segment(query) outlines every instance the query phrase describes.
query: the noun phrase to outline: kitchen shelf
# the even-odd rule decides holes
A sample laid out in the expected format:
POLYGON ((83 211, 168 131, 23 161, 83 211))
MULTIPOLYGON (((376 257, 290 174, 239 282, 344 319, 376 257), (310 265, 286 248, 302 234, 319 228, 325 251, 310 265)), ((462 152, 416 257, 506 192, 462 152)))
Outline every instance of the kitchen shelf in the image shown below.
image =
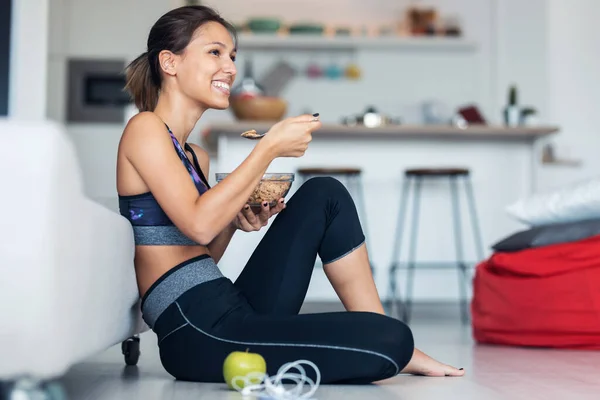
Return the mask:
POLYGON ((417 37, 389 36, 372 37, 354 36, 329 36, 305 34, 288 35, 274 34, 262 34, 240 33, 238 39, 238 49, 243 50, 295 50, 299 49, 312 50, 324 49, 331 50, 346 50, 395 49, 410 49, 451 50, 474 51, 478 45, 473 41, 461 38, 443 37, 431 37, 427 36, 417 37))
MULTIPOLYGON (((513 127, 478 125, 474 125, 464 128, 460 128, 447 125, 400 125, 369 128, 362 126, 347 126, 339 124, 325 124, 313 134, 313 138, 326 137, 387 138, 465 139, 470 140, 531 140, 550 135, 559 131, 558 127, 551 126, 523 127, 513 127)), ((272 126, 274 122, 244 121, 232 123, 218 123, 208 126, 205 131, 205 137, 209 142, 217 136, 223 135, 239 137, 241 133, 247 130, 254 129, 261 133, 266 131, 272 126)))

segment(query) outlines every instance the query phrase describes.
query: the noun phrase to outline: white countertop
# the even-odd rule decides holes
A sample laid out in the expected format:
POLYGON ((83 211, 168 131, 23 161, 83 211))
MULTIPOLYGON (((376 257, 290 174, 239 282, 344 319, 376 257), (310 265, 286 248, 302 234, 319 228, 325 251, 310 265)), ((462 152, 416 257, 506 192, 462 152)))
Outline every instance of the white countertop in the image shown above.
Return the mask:
MULTIPOLYGON (((314 134, 322 136, 358 137, 389 138, 396 138, 400 139, 407 138, 490 140, 533 140, 553 134, 559 131, 558 127, 551 126, 519 127, 512 128, 501 126, 489 126, 485 125, 471 126, 463 129, 447 125, 393 125, 374 128, 369 128, 362 126, 348 126, 337 124, 325 124, 314 134)), ((242 132, 253 129, 260 133, 268 130, 275 123, 258 121, 241 121, 233 123, 216 123, 208 126, 205 132, 207 141, 212 143, 214 138, 220 135, 230 135, 239 136, 242 132)))

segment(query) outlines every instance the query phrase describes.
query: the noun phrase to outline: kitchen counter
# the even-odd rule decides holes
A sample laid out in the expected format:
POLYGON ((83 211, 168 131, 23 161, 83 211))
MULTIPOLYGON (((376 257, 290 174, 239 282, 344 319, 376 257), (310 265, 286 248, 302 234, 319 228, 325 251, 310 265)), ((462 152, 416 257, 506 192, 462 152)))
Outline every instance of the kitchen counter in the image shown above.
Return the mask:
MULTIPOLYGON (((324 124, 321 129, 315 132, 314 136, 328 136, 332 135, 336 137, 347 136, 353 137, 394 138, 455 139, 488 140, 534 140, 558 132, 558 127, 523 127, 511 128, 500 126, 470 126, 464 129, 443 125, 397 125, 369 128, 362 126, 349 126, 334 124, 324 124)), ((268 122, 241 121, 243 122, 214 124, 205 129, 206 141, 214 143, 214 139, 221 135, 235 135, 239 136, 242 132, 253 129, 261 133, 267 131, 274 123, 268 122)))
MULTIPOLYGON (((446 126, 390 126, 378 128, 352 127, 325 123, 314 135, 307 152, 301 158, 277 158, 269 166, 267 172, 296 172, 299 168, 316 167, 359 167, 362 171, 366 208, 369 248, 376 272, 376 281, 381 296, 386 296, 388 285, 387 273, 395 244, 394 237, 401 193, 403 171, 408 168, 423 167, 462 167, 470 169, 486 256, 490 254, 490 246, 506 236, 524 228, 522 224, 508 216, 505 210, 509 204, 535 191, 537 171, 542 165, 542 148, 546 140, 559 131, 558 127, 509 128, 494 126, 473 126, 463 129, 446 126)), ((417 254, 418 261, 433 262, 449 262, 456 259, 451 214, 452 208, 449 182, 443 178, 424 182, 421 193, 417 254)), ((209 181, 213 184, 215 173, 232 171, 240 165, 258 142, 240 137, 242 132, 253 128, 262 133, 271 127, 273 123, 255 122, 215 122, 203 127, 204 147, 212 153, 209 181)), ((415 293, 435 293, 441 299, 456 299, 456 268, 445 270, 418 270, 415 281, 415 293)), ((263 231, 251 234, 236 234, 229 250, 219 264, 228 277, 235 279, 263 235, 263 231)), ((473 265, 477 260, 463 185, 459 184, 459 189, 464 251, 467 261, 473 265)), ((331 300, 337 298, 322 269, 316 268, 307 298, 313 300, 331 300)), ((413 215, 409 207, 401 252, 402 261, 406 262, 407 246, 407 231, 413 215)), ((301 184, 297 175, 287 199, 293 195, 301 184)), ((400 291, 404 288, 404 272, 399 272, 400 291)))

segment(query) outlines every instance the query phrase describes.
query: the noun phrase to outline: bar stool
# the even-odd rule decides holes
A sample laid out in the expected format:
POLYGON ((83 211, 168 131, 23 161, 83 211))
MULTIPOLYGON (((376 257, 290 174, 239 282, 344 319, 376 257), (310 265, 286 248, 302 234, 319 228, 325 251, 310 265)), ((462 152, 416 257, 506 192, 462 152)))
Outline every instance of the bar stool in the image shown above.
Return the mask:
MULTIPOLYGON (((479 260, 483 259, 483 248, 481 235, 469 170, 464 168, 417 168, 405 170, 402 190, 401 201, 393 247, 392 263, 389 272, 391 299, 392 303, 398 304, 399 302, 396 296, 396 274, 400 266, 399 258, 403 235, 403 226, 407 209, 408 198, 412 183, 414 183, 413 202, 413 214, 408 255, 407 270, 406 300, 403 310, 403 320, 408 323, 412 304, 412 294, 414 274, 416 265, 415 258, 418 228, 419 207, 422 182, 426 179, 433 179, 440 178, 449 180, 451 194, 454 240, 456 255, 456 266, 458 271, 462 322, 467 323, 469 319, 469 314, 466 291, 469 280, 467 273, 466 261, 464 260, 458 185, 459 180, 463 181, 469 209, 477 254, 479 260)), ((439 266, 429 266, 429 268, 439 268, 439 266)))
MULTIPOLYGON (((368 250, 368 234, 364 196, 362 178, 362 171, 360 168, 346 167, 312 167, 310 168, 300 168, 296 171, 299 177, 300 184, 313 177, 326 176, 334 177, 344 184, 353 198, 355 202, 363 230, 366 240, 367 252, 368 250)), ((373 263, 369 261, 373 275, 374 269, 373 263)))

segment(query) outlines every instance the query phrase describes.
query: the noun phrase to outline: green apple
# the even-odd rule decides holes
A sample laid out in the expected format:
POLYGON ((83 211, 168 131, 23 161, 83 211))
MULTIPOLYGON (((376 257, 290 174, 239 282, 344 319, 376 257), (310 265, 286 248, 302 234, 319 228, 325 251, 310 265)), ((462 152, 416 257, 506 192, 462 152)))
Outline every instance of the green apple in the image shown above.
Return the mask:
MULTIPOLYGON (((229 354, 225 360, 223 366, 223 373, 224 379, 230 389, 235 389, 232 383, 232 379, 237 376, 241 376, 243 377, 250 373, 255 373, 266 374, 266 361, 260 354, 254 353, 250 353, 248 348, 246 352, 236 351, 229 354)), ((239 388, 244 388, 246 382, 239 378, 236 383, 239 388)), ((249 381, 251 384, 260 383, 260 380, 254 379, 249 381)))

